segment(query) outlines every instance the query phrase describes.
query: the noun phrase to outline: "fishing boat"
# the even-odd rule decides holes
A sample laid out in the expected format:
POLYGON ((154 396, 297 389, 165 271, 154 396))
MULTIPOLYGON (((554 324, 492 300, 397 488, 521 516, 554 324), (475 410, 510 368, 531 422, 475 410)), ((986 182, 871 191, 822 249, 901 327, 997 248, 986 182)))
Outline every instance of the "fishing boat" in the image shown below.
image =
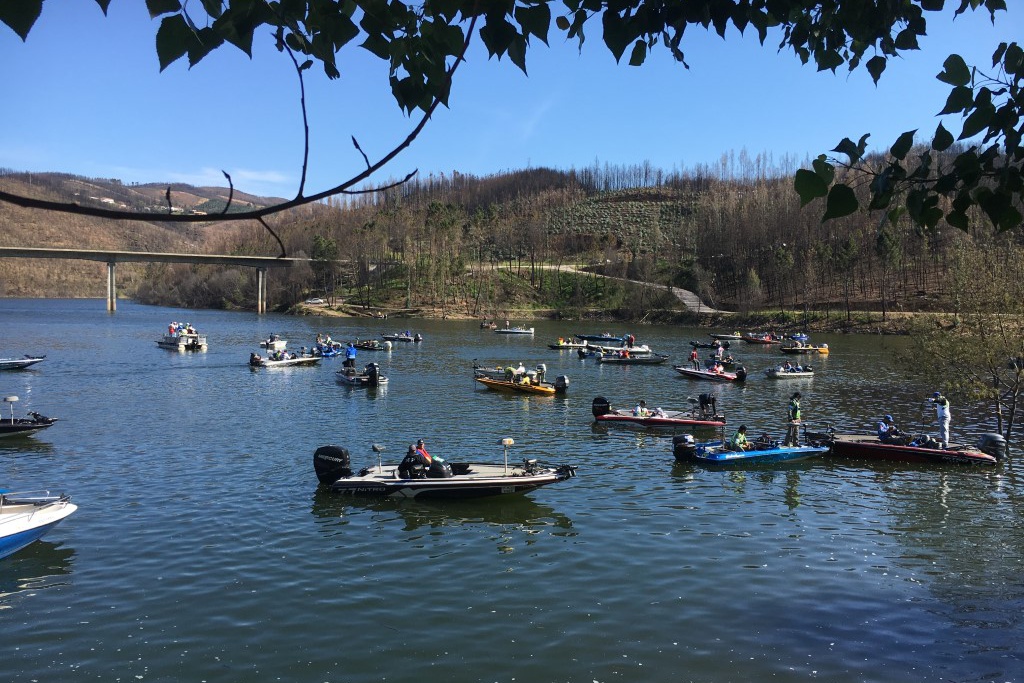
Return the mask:
POLYGON ((318 365, 323 356, 311 355, 290 354, 286 352, 281 351, 277 352, 273 352, 265 358, 255 353, 251 354, 249 360, 250 367, 257 368, 263 367, 270 368, 313 366, 318 365))
POLYGON ((588 348, 588 342, 584 341, 578 342, 572 341, 572 339, 559 338, 556 343, 548 344, 548 348, 556 350, 569 349, 573 349, 588 348))
POLYGON ((404 342, 408 343, 413 342, 421 342, 423 338, 418 332, 414 336, 408 332, 403 333, 396 333, 388 334, 382 333, 381 336, 384 340, 394 342, 404 342))
POLYGON ((314 454, 314 469, 321 485, 336 493, 362 496, 425 499, 464 499, 528 493, 538 488, 572 478, 576 473, 576 466, 563 464, 555 465, 542 464, 535 459, 524 459, 520 464, 510 464, 508 460, 508 448, 515 443, 510 437, 500 441, 504 449, 504 463, 458 462, 446 461, 447 468, 432 466, 428 469, 408 455, 398 464, 383 464, 381 454, 385 449, 377 444, 371 447, 378 455, 378 465, 365 467, 357 473, 352 469, 349 451, 343 447, 331 445, 319 447, 314 454))
POLYGON ((812 354, 829 355, 829 348, 827 344, 813 345, 800 342, 782 344, 780 351, 787 354, 812 354))
POLYGON ((940 442, 928 436, 909 437, 897 443, 882 442, 876 435, 858 434, 839 434, 830 428, 823 436, 828 439, 833 455, 843 457, 911 462, 945 463, 994 466, 1007 455, 1006 443, 1002 436, 995 434, 985 434, 981 436, 976 447, 963 444, 950 443, 946 448, 942 448, 940 442))
POLYGON ((70 498, 64 495, 51 495, 49 491, 35 491, 23 493, 0 492, 0 558, 7 557, 40 538, 77 510, 77 506, 70 502, 70 498))
POLYGON ((645 355, 620 355, 613 353, 602 353, 597 355, 597 361, 601 364, 630 365, 653 365, 665 363, 669 359, 668 355, 650 353, 645 355))
POLYGON ((813 378, 814 372, 811 366, 800 366, 799 365, 788 368, 784 366, 773 367, 765 370, 766 377, 769 379, 776 379, 780 380, 791 379, 802 379, 813 378))
POLYGON ((283 351, 287 345, 287 340, 282 339, 278 334, 272 334, 265 340, 261 341, 259 345, 269 351, 283 351))
POLYGON ((494 332, 498 334, 513 335, 534 335, 534 327, 527 328, 516 326, 518 327, 510 327, 495 329, 494 332))
POLYGON ((383 342, 383 343, 373 338, 373 340, 363 340, 365 341, 356 340, 352 342, 353 346, 358 350, 377 351, 390 351, 392 348, 392 342, 388 341, 383 342))
POLYGON ((744 333, 741 335, 743 342, 754 344, 781 344, 783 340, 780 336, 774 334, 761 332, 754 332, 750 333, 744 333))
POLYGON ((800 332, 798 333, 794 333, 787 336, 787 339, 802 342, 807 342, 809 339, 809 335, 806 333, 800 332))
POLYGON ((736 369, 735 372, 721 371, 717 371, 714 369, 695 369, 691 367, 675 366, 674 369, 682 375, 694 379, 705 380, 719 382, 741 382, 745 380, 747 375, 745 368, 741 366, 736 369))
POLYGON ((693 436, 689 434, 673 437, 673 450, 676 461, 686 463, 698 463, 706 465, 733 465, 765 463, 777 463, 799 461, 824 455, 829 451, 829 444, 808 443, 803 445, 785 446, 765 435, 750 442, 751 448, 747 450, 732 450, 724 441, 714 441, 695 443, 693 436))
POLYGON ((666 410, 659 407, 649 411, 641 402, 641 410, 631 409, 613 409, 605 397, 596 397, 592 403, 592 412, 597 425, 615 426, 672 431, 699 428, 719 428, 726 424, 724 415, 718 413, 714 404, 714 399, 707 394, 703 394, 700 399, 690 398, 691 406, 689 410, 666 410))
POLYGON ((14 403, 20 400, 18 396, 7 396, 2 400, 10 405, 10 417, 0 419, 0 438, 23 436, 27 436, 52 426, 58 418, 50 418, 33 411, 28 412, 28 418, 14 418, 14 403))
POLYGON ((627 352, 631 355, 648 355, 653 353, 652 349, 647 344, 635 345, 627 345, 625 344, 616 346, 610 345, 588 344, 586 349, 607 354, 615 354, 623 352, 627 352))
POLYGON ((624 340, 624 336, 615 336, 608 333, 604 333, 595 335, 589 334, 577 334, 574 336, 578 339, 589 342, 595 342, 599 344, 604 343, 620 343, 624 340))
POLYGON ((730 341, 719 341, 707 342, 692 340, 689 343, 693 348, 706 349, 730 348, 730 341))
POLYGON ((511 393, 521 393, 539 395, 546 395, 565 394, 569 383, 568 377, 562 375, 558 376, 553 383, 544 382, 541 376, 533 380, 529 379, 529 373, 518 375, 512 379, 497 378, 481 375, 475 375, 474 380, 493 390, 511 393))
POLYGON ((738 341, 742 340, 741 334, 737 332, 732 333, 709 333, 709 336, 716 340, 727 341, 738 341))
POLYGON ((354 368, 348 367, 338 370, 335 374, 336 382, 342 385, 361 388, 382 386, 387 385, 389 379, 385 376, 380 374, 380 369, 378 363, 369 363, 365 367, 362 373, 357 373, 354 368))
POLYGON ((5 370, 18 370, 27 368, 45 360, 45 356, 31 356, 26 354, 23 358, 17 359, 0 359, 0 371, 5 370))

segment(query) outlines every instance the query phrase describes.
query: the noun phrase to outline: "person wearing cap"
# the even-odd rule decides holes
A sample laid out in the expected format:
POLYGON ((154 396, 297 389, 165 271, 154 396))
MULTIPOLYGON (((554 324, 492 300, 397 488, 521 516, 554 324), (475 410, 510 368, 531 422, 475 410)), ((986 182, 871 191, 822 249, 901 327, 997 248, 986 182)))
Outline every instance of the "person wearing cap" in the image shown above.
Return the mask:
POLYGON ((355 368, 356 363, 357 351, 353 342, 349 342, 345 352, 345 359, 343 362, 343 367, 355 368))
POLYGON ((799 426, 801 422, 801 415, 800 402, 801 396, 800 392, 794 392, 789 402, 787 414, 788 420, 787 432, 783 446, 797 446, 799 442, 799 426))
POLYGON ((636 406, 633 411, 634 416, 643 417, 647 417, 651 414, 648 408, 645 400, 640 400, 636 406))
POLYGON ((930 401, 935 405, 937 420, 939 424, 941 445, 943 449, 949 447, 949 434, 951 419, 951 414, 949 401, 939 391, 935 391, 930 401))
POLYGON ((433 456, 428 453, 425 448, 425 444, 423 439, 418 439, 416 444, 415 451, 418 460, 425 468, 427 477, 432 478, 447 478, 452 476, 452 471, 450 466, 440 456, 433 456))
POLYGON ((893 416, 888 414, 878 423, 877 433, 879 440, 884 443, 894 443, 901 434, 896 425, 893 416))

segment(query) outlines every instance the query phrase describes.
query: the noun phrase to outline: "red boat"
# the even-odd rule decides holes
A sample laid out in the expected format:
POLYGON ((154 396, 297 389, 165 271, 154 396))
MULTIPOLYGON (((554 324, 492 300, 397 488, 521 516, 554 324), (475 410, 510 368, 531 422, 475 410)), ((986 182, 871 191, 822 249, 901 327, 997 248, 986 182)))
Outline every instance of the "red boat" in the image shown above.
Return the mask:
POLYGON ((681 374, 690 378, 721 382, 741 382, 745 379, 747 374, 745 370, 741 365, 735 372, 717 372, 713 370, 699 369, 694 369, 690 367, 680 366, 675 366, 674 369, 681 374))
POLYGON ((908 462, 948 463, 992 466, 997 464, 1006 454, 1006 444, 1000 435, 988 434, 982 436, 978 447, 950 443, 945 450, 932 440, 919 444, 916 440, 906 444, 884 443, 873 435, 829 434, 832 455, 868 459, 877 459, 908 462))
POLYGON ((603 397, 598 397, 593 400, 592 411, 597 424, 664 430, 712 428, 725 427, 725 416, 718 414, 712 399, 689 399, 694 404, 689 411, 655 409, 644 415, 637 415, 630 409, 612 409, 608 401, 603 397))
POLYGON ((757 332, 759 333, 743 333, 741 336, 744 342, 750 343, 769 344, 780 344, 784 341, 782 337, 774 334, 757 332))

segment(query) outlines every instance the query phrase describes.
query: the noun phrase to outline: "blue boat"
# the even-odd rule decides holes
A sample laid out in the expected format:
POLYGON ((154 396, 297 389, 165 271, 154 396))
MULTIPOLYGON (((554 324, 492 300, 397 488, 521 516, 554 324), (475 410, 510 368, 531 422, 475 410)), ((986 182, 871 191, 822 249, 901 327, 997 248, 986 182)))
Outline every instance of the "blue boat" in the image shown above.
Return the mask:
POLYGON ((692 435, 679 435, 673 439, 673 450, 677 462, 697 463, 708 465, 728 465, 791 462, 803 460, 819 456, 829 452, 829 444, 810 444, 791 446, 784 446, 764 436, 750 442, 753 447, 749 450, 739 451, 731 450, 724 441, 715 441, 695 443, 692 435))
POLYGON ((0 558, 7 557, 40 538, 77 509, 66 495, 51 495, 47 492, 12 493, 3 491, 0 495, 0 558))

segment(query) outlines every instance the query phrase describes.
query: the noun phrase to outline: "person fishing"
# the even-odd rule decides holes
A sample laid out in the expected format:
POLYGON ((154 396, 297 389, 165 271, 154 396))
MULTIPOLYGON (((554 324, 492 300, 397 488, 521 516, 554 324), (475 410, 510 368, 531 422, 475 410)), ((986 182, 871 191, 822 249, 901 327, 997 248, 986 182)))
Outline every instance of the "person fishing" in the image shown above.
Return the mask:
POLYGON ((941 447, 945 450, 949 445, 949 440, 951 417, 950 405, 948 399, 938 391, 935 391, 930 401, 936 409, 936 417, 939 424, 941 447))
POLYGON ((787 413, 788 421, 787 432, 783 446, 797 446, 799 442, 799 426, 801 422, 801 413, 800 402, 801 396, 800 392, 794 392, 789 402, 787 413))
POLYGON ((742 451, 749 450, 752 446, 747 440, 746 433, 747 429, 745 425, 740 425, 729 442, 729 449, 735 451, 742 451))

